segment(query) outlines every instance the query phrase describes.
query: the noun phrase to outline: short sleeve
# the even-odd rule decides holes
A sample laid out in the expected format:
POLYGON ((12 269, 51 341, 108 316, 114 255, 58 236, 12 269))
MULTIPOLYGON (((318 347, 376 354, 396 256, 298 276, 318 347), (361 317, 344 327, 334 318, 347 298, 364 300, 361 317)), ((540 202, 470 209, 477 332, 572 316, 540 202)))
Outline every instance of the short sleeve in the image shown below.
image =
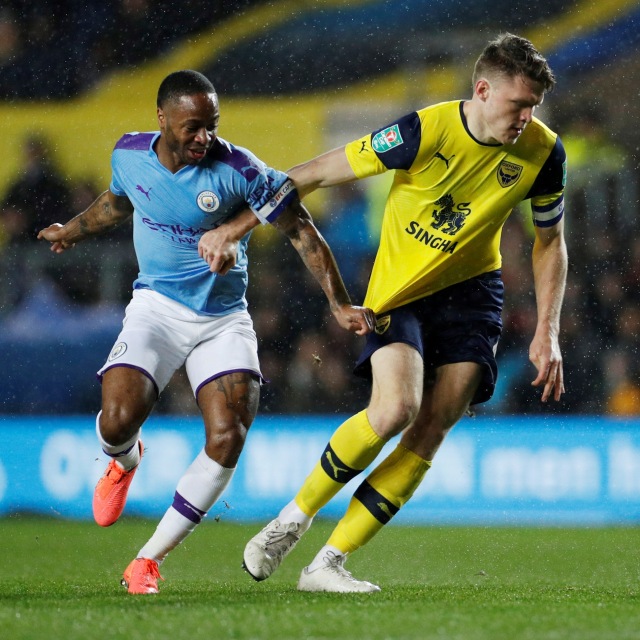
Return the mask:
POLYGON ((417 112, 413 112, 392 123, 348 144, 346 150, 348 160, 357 177, 361 178, 379 174, 389 170, 397 169, 410 170, 416 158, 420 147, 422 131, 420 118, 417 112))
POLYGON ((566 184, 567 166, 565 151, 559 136, 550 154, 539 173, 528 195, 531 199, 533 219, 534 225, 541 227, 548 227, 556 225, 562 218, 564 214, 564 189, 566 184))

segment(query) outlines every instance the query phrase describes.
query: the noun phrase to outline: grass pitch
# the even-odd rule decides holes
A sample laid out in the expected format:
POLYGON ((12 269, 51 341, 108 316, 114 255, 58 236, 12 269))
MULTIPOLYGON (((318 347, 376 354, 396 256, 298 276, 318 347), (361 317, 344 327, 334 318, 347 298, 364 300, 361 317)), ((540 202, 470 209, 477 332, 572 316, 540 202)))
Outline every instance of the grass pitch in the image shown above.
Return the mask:
POLYGON ((640 528, 552 529, 389 526, 349 560, 347 567, 357 576, 381 584, 382 593, 345 595, 297 593, 295 586, 298 574, 324 542, 332 525, 317 521, 274 577, 258 584, 240 569, 243 545, 261 526, 206 521, 160 568, 165 579, 158 596, 130 596, 118 583, 125 568, 157 523, 126 518, 107 530, 90 523, 15 516, 0 520, 0 637, 10 640, 104 638, 108 640, 229 638, 248 639, 415 639, 480 640, 542 639, 619 640, 640 638, 640 528))

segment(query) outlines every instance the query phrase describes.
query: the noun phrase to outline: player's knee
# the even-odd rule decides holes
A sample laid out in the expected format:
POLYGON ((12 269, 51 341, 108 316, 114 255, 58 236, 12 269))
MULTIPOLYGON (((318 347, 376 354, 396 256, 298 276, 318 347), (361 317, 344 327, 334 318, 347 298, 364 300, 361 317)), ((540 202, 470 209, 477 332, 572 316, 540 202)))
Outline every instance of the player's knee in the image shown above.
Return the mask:
POLYGON ((103 439, 108 443, 114 445, 118 445, 130 440, 139 429, 146 418, 148 413, 145 409, 125 405, 117 403, 103 404, 99 422, 100 432, 103 439))
POLYGON ((419 408, 419 403, 418 399, 404 398, 392 398, 378 404, 375 411, 369 417, 376 423, 374 427, 379 435, 386 438, 391 437, 400 433, 416 419, 419 408))
POLYGON ((224 425, 217 425, 215 429, 209 430, 205 445, 205 451, 208 456, 216 461, 223 466, 228 467, 234 467, 236 464, 244 446, 248 429, 247 426, 238 421, 232 424, 224 425))

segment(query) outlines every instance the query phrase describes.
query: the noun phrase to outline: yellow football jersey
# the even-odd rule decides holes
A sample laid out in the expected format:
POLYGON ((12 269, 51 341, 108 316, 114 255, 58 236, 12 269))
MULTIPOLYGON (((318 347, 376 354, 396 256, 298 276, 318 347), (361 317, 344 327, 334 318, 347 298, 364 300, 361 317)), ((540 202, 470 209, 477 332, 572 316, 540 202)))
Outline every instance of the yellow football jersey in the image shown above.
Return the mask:
POLYGON ((379 313, 398 307, 470 278, 501 267, 500 242, 502 228, 513 207, 531 197, 534 223, 539 226, 557 225, 563 214, 563 193, 566 175, 566 156, 559 138, 539 120, 533 119, 514 145, 491 145, 478 142, 468 130, 461 100, 434 105, 410 114, 387 126, 346 145, 347 158, 356 176, 363 178, 394 169, 395 173, 385 208, 380 242, 364 304, 379 313))

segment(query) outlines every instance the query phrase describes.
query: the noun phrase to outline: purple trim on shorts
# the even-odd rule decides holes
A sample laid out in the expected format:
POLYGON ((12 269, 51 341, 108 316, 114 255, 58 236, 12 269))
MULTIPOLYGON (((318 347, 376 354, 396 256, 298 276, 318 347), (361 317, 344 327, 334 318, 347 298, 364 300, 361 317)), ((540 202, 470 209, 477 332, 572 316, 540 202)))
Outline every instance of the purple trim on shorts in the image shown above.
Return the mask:
POLYGON ((134 134, 126 134, 122 136, 120 140, 116 143, 115 148, 117 150, 148 150, 152 140, 156 134, 154 133, 136 133, 134 134))
POLYGON ((244 369, 234 369, 220 372, 202 382, 196 389, 195 394, 196 400, 199 393, 203 386, 216 379, 225 375, 228 375, 232 373, 241 372, 252 374, 258 378, 261 384, 268 382, 262 375, 254 370, 244 369))
POLYGON ((159 395, 159 390, 157 385, 151 374, 142 368, 131 364, 125 363, 115 363, 105 368, 101 373, 97 373, 96 375, 99 381, 102 382, 103 375, 109 370, 116 367, 124 367, 128 368, 133 369, 140 372, 150 379, 153 384, 156 393, 156 397, 160 396, 159 395))
POLYGON ((174 495, 174 499, 172 505, 173 508, 186 518, 195 524, 199 524, 204 516, 206 516, 206 512, 199 509, 188 501, 176 491, 174 495))

